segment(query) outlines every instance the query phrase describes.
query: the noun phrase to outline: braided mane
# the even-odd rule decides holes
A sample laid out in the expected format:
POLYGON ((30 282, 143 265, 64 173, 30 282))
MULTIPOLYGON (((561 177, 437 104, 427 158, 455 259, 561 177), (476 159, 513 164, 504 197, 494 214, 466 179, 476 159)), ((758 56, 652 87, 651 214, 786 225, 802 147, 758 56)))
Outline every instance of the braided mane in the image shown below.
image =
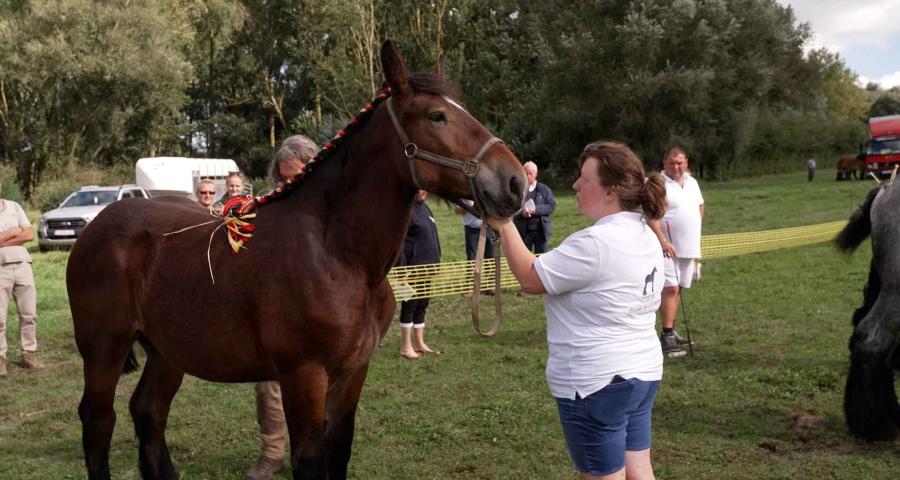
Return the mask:
MULTIPOLYGON (((361 125, 369 119, 378 106, 390 97, 391 91, 390 86, 384 86, 377 96, 357 113, 344 128, 338 131, 329 142, 325 143, 313 158, 308 162, 304 171, 295 175, 266 195, 252 196, 240 196, 232 198, 224 205, 222 213, 233 253, 237 253, 242 246, 251 238, 255 228, 251 221, 256 216, 255 211, 258 207, 286 197, 304 180, 318 168, 317 163, 329 158, 335 149, 361 125)), ((457 96, 456 88, 442 77, 428 73, 414 73, 407 78, 413 91, 453 97, 457 96)))

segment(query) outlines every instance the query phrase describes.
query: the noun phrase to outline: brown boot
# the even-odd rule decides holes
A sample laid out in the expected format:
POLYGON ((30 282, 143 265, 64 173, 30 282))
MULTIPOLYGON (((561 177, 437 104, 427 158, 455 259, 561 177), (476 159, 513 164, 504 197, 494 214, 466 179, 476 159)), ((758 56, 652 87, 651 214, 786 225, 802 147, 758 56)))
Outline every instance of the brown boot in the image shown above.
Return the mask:
POLYGON ((36 359, 34 352, 22 351, 21 357, 20 366, 25 369, 29 369, 36 370, 45 368, 45 365, 36 359))
POLYGON ((6 362, 6 358, 4 357, 0 357, 0 378, 6 378, 8 374, 6 362))
POLYGON ((277 460, 262 456, 261 455, 256 464, 246 471, 245 480, 269 480, 273 474, 280 472, 283 468, 283 462, 281 459, 277 460))

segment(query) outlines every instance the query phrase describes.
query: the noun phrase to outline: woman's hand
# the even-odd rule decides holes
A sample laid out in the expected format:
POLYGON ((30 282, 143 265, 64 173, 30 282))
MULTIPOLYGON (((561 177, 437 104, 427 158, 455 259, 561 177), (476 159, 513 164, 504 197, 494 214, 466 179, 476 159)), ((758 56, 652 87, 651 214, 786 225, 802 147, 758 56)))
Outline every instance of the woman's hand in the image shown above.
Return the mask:
POLYGON ((674 245, 664 238, 661 242, 661 246, 665 257, 675 259, 677 257, 674 245))
POLYGON ((499 218, 489 217, 482 220, 485 222, 492 228, 497 232, 501 232, 502 228, 507 225, 511 223, 511 218, 499 218))
POLYGON ((487 218, 483 221, 498 233, 510 270, 522 288, 523 292, 533 294, 543 294, 547 293, 534 266, 536 258, 532 252, 528 250, 510 218, 487 218))

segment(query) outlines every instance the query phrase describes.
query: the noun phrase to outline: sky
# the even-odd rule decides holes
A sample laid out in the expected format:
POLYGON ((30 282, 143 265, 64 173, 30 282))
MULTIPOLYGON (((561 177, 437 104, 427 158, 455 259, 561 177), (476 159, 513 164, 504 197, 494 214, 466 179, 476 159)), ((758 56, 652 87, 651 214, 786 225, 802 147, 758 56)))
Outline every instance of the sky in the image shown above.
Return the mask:
POLYGON ((782 5, 791 5, 799 22, 809 22, 813 33, 813 38, 808 48, 827 47, 830 51, 839 53, 846 66, 859 76, 860 86, 873 81, 885 89, 900 85, 900 0, 776 0, 782 5))

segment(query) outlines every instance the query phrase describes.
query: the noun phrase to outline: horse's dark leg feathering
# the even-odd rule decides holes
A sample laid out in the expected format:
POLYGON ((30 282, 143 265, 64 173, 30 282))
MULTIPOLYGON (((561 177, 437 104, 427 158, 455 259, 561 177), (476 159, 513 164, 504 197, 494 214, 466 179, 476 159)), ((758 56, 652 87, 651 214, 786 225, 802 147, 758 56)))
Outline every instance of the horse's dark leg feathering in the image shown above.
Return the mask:
MULTIPOLYGON (((886 288, 880 273, 891 263, 885 259, 884 246, 892 244, 893 230, 882 222, 873 232, 872 209, 875 199, 881 188, 877 188, 870 191, 866 199, 852 216, 848 224, 834 240, 836 247, 843 252, 852 251, 871 235, 879 242, 873 252, 868 279, 864 289, 863 305, 854 311, 852 320, 854 328, 849 344, 851 364, 845 389, 844 412, 850 433, 859 438, 870 441, 894 440, 900 427, 900 411, 894 386, 894 371, 900 362, 899 347, 900 337, 896 323, 900 318, 900 314, 894 306, 900 301, 889 281, 886 288)), ((893 206, 893 198, 880 199, 879 211, 883 209, 889 211, 893 206)), ((889 219, 888 225, 894 222, 889 219)))

